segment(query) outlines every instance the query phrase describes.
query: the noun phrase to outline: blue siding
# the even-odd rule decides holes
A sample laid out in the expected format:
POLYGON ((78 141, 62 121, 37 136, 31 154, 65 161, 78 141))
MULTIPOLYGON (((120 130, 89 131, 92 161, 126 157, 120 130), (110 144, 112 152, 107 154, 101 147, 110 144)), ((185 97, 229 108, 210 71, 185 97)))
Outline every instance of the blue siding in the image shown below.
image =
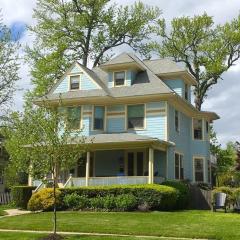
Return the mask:
POLYGON ((69 86, 68 77, 65 77, 59 84, 54 91, 54 93, 63 93, 68 91, 69 90, 69 86))
MULTIPOLYGON (((206 158, 206 163, 209 158, 210 151, 209 150, 209 141, 206 139, 202 141, 198 140, 193 140, 192 135, 192 118, 187 116, 180 112, 180 131, 178 134, 175 130, 174 121, 174 113, 175 109, 169 105, 168 111, 169 115, 169 140, 175 143, 177 146, 169 148, 168 153, 168 178, 174 178, 174 153, 175 151, 179 152, 183 154, 184 168, 184 178, 187 179, 193 180, 193 156, 200 156, 206 158)), ((208 174, 207 164, 204 165, 206 166, 205 172, 205 176, 209 175, 208 174)))
POLYGON ((82 73, 82 71, 80 67, 76 64, 71 70, 69 74, 61 81, 53 92, 54 93, 61 93, 68 92, 69 90, 69 75, 79 73, 81 73, 81 82, 80 84, 81 90, 88 90, 97 89, 101 88, 97 84, 93 82, 95 80, 90 79, 87 74, 82 73))
POLYGON ((125 118, 123 117, 121 117, 116 118, 108 118, 107 121, 107 132, 109 133, 120 132, 124 132, 125 130, 125 118))
POLYGON ((184 97, 184 81, 180 79, 176 79, 174 80, 164 80, 164 81, 170 88, 176 92, 179 96, 184 97))

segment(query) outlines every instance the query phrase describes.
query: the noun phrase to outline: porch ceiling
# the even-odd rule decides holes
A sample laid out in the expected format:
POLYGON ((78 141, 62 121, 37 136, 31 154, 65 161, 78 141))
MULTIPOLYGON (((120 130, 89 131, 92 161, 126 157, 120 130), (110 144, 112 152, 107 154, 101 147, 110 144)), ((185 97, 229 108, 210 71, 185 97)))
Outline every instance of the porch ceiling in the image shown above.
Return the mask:
MULTIPOLYGON (((92 150, 96 150, 121 149, 125 148, 124 149, 136 147, 152 147, 158 149, 166 150, 168 146, 172 146, 176 145, 172 142, 161 140, 157 138, 147 137, 149 136, 144 136, 132 133, 112 133, 106 134, 102 133, 104 134, 100 134, 92 135, 90 136, 85 138, 85 144, 87 144, 89 149, 92 150)), ((69 144, 74 144, 78 142, 78 140, 81 141, 81 138, 78 139, 70 140, 69 144)))

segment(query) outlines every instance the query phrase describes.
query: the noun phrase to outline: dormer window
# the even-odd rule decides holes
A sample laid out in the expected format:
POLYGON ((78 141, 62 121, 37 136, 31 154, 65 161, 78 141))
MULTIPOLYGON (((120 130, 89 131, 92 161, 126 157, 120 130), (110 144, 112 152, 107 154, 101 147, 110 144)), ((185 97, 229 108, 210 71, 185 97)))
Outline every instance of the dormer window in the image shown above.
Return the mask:
POLYGON ((121 86, 125 84, 125 71, 120 71, 122 72, 114 72, 114 86, 121 86))
POLYGON ((75 76, 70 76, 70 90, 76 90, 80 89, 80 75, 73 75, 75 76))

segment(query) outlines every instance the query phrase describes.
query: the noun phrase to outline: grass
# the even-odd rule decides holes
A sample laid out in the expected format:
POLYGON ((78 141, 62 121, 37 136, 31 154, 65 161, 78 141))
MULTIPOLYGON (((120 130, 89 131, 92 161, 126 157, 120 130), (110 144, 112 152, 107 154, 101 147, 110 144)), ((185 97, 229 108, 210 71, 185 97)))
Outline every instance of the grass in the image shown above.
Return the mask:
POLYGON ((0 216, 3 216, 7 214, 4 210, 12 208, 12 206, 6 205, 0 205, 0 216))
MULTIPOLYGON (((47 235, 46 234, 28 233, 10 233, 2 232, 4 233, 0 233, 0 240, 20 240, 18 239, 25 240, 38 240, 43 237, 47 235)), ((77 240, 81 239, 86 240, 152 240, 149 238, 142 238, 124 237, 117 237, 95 236, 83 236, 76 235, 72 236, 65 236, 65 239, 68 240, 77 240)), ((167 240, 169 239, 165 239, 163 240, 167 240)))
MULTIPOLYGON (((240 240, 240 215, 232 213, 222 213, 224 212, 215 213, 208 211, 183 211, 179 212, 161 212, 141 213, 137 212, 127 213, 115 213, 93 212, 58 212, 58 231, 86 232, 113 233, 139 235, 164 236, 171 237, 180 237, 205 238, 223 240, 240 240)), ((42 230, 51 230, 52 226, 52 213, 38 213, 33 214, 0 219, 0 228, 9 229, 42 230)))

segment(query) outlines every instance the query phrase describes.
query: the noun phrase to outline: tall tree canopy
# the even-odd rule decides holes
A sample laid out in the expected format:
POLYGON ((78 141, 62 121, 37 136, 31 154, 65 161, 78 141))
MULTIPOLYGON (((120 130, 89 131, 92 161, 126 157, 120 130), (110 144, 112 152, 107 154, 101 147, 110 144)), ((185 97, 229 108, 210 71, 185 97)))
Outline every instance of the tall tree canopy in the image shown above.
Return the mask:
POLYGON ((36 21, 36 25, 28 29, 37 37, 33 48, 28 49, 28 58, 31 62, 32 68, 32 81, 35 86, 35 94, 38 95, 44 94, 54 81, 59 78, 70 64, 77 59, 82 60, 82 65, 87 66, 90 60, 94 67, 102 61, 107 59, 110 55, 112 49, 125 44, 136 50, 142 47, 143 40, 147 40, 151 31, 151 23, 158 19, 161 12, 158 8, 149 7, 140 2, 136 3, 131 6, 119 6, 108 0, 38 0, 33 17, 36 21))
POLYGON ((221 75, 231 67, 240 57, 240 16, 230 22, 223 25, 215 25, 212 17, 208 16, 205 12, 205 14, 192 17, 184 17, 174 18, 171 23, 171 30, 167 29, 165 21, 161 19, 158 22, 158 26, 154 29, 160 39, 151 43, 149 48, 162 57, 171 57, 177 62, 183 63, 194 77, 195 77, 198 83, 194 91, 196 108, 200 110, 204 99, 207 95, 208 90, 221 79, 221 75))
POLYGON ((19 68, 18 58, 17 51, 18 53, 19 44, 11 39, 11 33, 10 29, 5 26, 2 21, 2 19, 0 19, 0 103, 1 111, 5 105, 12 99, 13 94, 16 89, 16 81, 19 80, 18 72, 19 68))

